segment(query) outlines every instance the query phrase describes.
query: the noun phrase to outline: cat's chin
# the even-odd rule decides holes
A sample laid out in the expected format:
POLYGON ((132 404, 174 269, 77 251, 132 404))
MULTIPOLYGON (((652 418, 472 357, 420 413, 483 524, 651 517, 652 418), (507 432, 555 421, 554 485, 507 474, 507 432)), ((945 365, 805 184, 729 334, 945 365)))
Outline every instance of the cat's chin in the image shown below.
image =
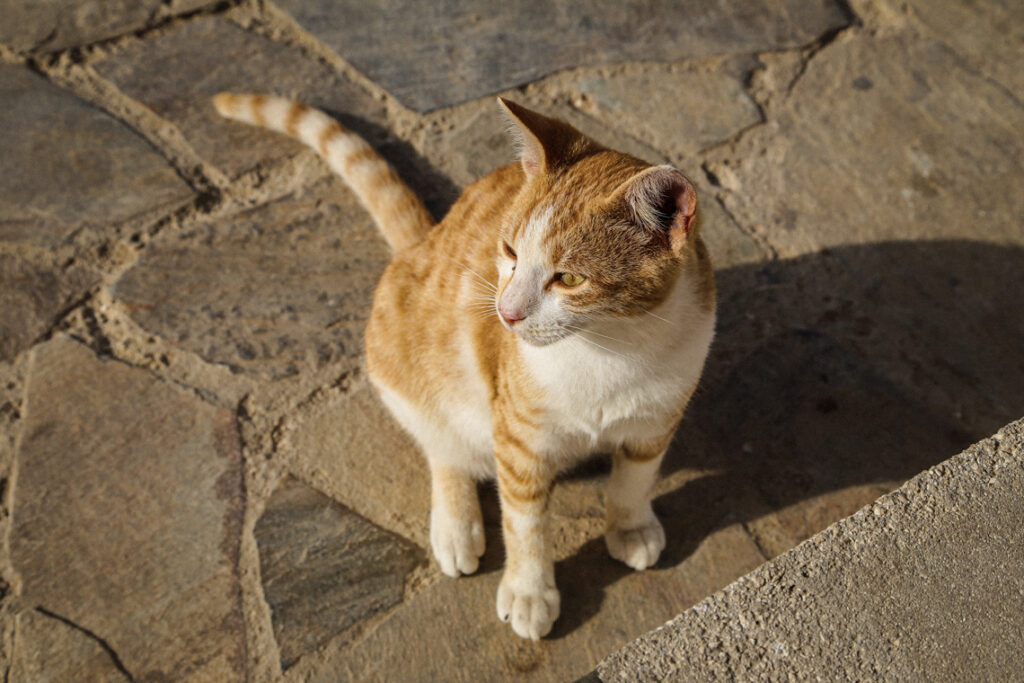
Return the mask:
POLYGON ((558 334, 543 336, 534 336, 524 332, 514 331, 518 338, 528 345, 536 347, 544 347, 552 344, 566 337, 568 335, 558 334))

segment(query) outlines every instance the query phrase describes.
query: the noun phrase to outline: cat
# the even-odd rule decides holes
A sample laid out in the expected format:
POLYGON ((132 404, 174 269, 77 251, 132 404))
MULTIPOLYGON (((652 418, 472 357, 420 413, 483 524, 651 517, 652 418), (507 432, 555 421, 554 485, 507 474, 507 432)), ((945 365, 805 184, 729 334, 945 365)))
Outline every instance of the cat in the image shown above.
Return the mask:
POLYGON ((639 571, 656 564, 666 537, 649 501, 662 459, 700 377, 714 332, 716 291, 709 254, 700 238, 696 188, 679 170, 606 149, 564 122, 498 98, 519 138, 519 159, 470 185, 436 226, 422 204, 366 142, 318 110, 277 97, 220 93, 213 100, 222 116, 288 133, 315 148, 358 195, 394 251, 378 285, 364 337, 368 375, 394 417, 416 439, 429 464, 431 475, 430 543, 441 572, 452 577, 474 573, 486 546, 476 480, 497 478, 507 562, 496 598, 497 613, 520 636, 536 640, 549 633, 561 609, 547 529, 547 508, 556 473, 595 452, 613 452, 606 498, 606 546, 612 557, 639 571))

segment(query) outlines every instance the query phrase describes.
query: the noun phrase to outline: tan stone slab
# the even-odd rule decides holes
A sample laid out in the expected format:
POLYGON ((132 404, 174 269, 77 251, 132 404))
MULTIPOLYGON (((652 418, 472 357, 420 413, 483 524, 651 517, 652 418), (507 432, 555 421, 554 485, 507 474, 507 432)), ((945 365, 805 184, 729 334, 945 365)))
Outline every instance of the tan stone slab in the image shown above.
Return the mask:
POLYGON ((1024 95, 1024 4, 1010 0, 988 0, 981 2, 969 0, 946 0, 942 2, 931 2, 924 0, 910 0, 897 5, 897 9, 909 8, 911 16, 918 20, 930 33, 969 59, 984 73, 991 75, 1020 100, 1024 95))
POLYGON ((338 363, 349 366, 356 364, 362 348, 362 333, 378 278, 389 259, 388 248, 358 201, 339 179, 327 178, 297 197, 289 197, 237 215, 214 219, 185 234, 175 234, 150 245, 133 268, 114 285, 112 295, 142 327, 214 363, 224 363, 237 371, 274 379, 338 363))
POLYGON ((1024 170, 1024 111, 1004 91, 978 76, 944 46, 903 36, 876 39, 860 33, 839 39, 812 58, 802 79, 766 125, 747 135, 725 163, 710 166, 727 190, 726 203, 740 222, 763 231, 781 255, 796 255, 834 246, 894 240, 974 238, 990 242, 1020 241, 1024 236, 1024 200, 1018 189, 1024 170))
POLYGON ((16 457, 16 477, 10 537, 11 562, 21 579, 21 601, 38 605, 104 640, 134 679, 194 677, 207 680, 229 680, 243 677, 245 649, 237 569, 244 496, 240 447, 233 412, 203 404, 191 393, 115 361, 100 361, 85 347, 61 335, 35 349, 28 385, 23 431, 16 457))
POLYGON ((383 104, 367 90, 346 79, 298 48, 275 42, 216 16, 189 21, 145 38, 96 62, 95 71, 114 82, 120 89, 178 127, 200 155, 233 177, 262 162, 297 152, 304 147, 286 136, 225 120, 215 112, 209 98, 221 91, 266 93, 290 97, 329 111, 347 126, 375 142, 387 137, 383 104))
POLYGON ((680 155, 690 156, 706 148, 725 141, 762 120, 759 108, 747 93, 739 77, 721 68, 711 71, 690 71, 658 66, 651 66, 635 73, 587 78, 576 82, 575 87, 587 96, 587 103, 599 118, 609 125, 628 132, 651 146, 680 155))
POLYGON ((193 195, 190 189, 160 155, 144 139, 119 122, 21 66, 0 63, 0 130, 6 131, 0 142, 0 241, 23 242, 46 247, 58 245, 75 230, 85 228, 101 232, 110 224, 131 218, 145 211, 179 203, 193 195))
POLYGON ((11 681, 42 681, 68 683, 75 681, 94 681, 98 683, 122 683, 130 680, 118 666, 100 642, 62 621, 32 609, 16 617, 13 651, 8 676, 11 681))
POLYGON ((281 433, 279 451, 294 462, 294 468, 328 494, 375 524, 412 540, 423 547, 428 547, 430 481, 426 463, 412 440, 392 418, 365 377, 359 377, 346 391, 332 390, 287 418, 281 433))
POLYGON ((814 56, 788 98, 769 114, 769 123, 751 132, 722 162, 709 165, 726 190, 727 206, 742 224, 762 232, 783 256, 814 252, 825 247, 893 240, 967 238, 995 243, 1020 241, 1024 235, 1024 196, 1019 190, 1024 173, 1024 110, 1004 90, 980 76, 944 46, 908 35, 874 36, 859 32, 844 35, 814 56))
POLYGON ((556 579, 562 589, 562 614, 551 636, 538 642, 522 640, 497 618, 494 602, 500 571, 454 580, 444 578, 410 601, 358 645, 330 656, 313 670, 302 673, 307 680, 338 681, 444 680, 449 681, 572 680, 590 670, 606 653, 646 631, 660 625, 681 609, 759 565, 763 559, 746 533, 735 524, 706 537, 689 556, 671 568, 634 572, 608 557, 601 538, 594 539, 556 566, 556 579))
POLYGON ((0 253, 0 361, 9 360, 28 347, 51 327, 59 316, 90 288, 99 282, 99 275, 85 267, 76 265, 65 270, 37 265, 17 256, 0 253))

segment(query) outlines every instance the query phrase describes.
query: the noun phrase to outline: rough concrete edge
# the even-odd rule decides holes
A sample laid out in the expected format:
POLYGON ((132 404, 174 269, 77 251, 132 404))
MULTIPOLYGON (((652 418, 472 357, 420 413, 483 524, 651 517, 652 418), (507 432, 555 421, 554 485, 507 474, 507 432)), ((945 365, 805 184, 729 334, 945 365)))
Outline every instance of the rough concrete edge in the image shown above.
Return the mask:
MULTIPOLYGON (((960 453, 918 474, 890 493, 865 506, 855 513, 835 523, 783 554, 701 601, 665 624, 606 657, 592 672, 579 679, 577 683, 622 680, 622 675, 659 647, 659 641, 670 632, 690 633, 696 640, 705 641, 719 631, 708 618, 722 612, 734 601, 741 605, 748 600, 742 593, 748 588, 768 585, 831 552, 842 552, 851 539, 857 538, 860 545, 867 545, 924 510, 936 488, 954 497, 992 478, 1003 460, 1024 460, 1024 454, 1000 447, 1010 435, 1024 441, 1024 417, 1006 425, 995 434, 972 445, 960 453)), ((630 679, 639 680, 644 677, 633 668, 630 679)), ((730 671, 739 677, 742 671, 730 671)))

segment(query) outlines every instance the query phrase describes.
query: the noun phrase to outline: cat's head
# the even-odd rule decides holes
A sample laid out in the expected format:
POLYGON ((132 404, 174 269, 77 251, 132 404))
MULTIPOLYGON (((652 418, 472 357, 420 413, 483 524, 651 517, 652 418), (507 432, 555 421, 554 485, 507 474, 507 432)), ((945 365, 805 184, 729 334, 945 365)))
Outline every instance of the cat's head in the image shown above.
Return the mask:
POLYGON ((609 319, 636 317, 660 303, 670 292, 695 241, 697 198, 693 184, 671 166, 652 166, 631 156, 605 149, 569 125, 498 98, 514 122, 521 144, 520 160, 526 181, 507 212, 497 245, 499 279, 496 305, 501 322, 529 344, 543 346, 609 319))

